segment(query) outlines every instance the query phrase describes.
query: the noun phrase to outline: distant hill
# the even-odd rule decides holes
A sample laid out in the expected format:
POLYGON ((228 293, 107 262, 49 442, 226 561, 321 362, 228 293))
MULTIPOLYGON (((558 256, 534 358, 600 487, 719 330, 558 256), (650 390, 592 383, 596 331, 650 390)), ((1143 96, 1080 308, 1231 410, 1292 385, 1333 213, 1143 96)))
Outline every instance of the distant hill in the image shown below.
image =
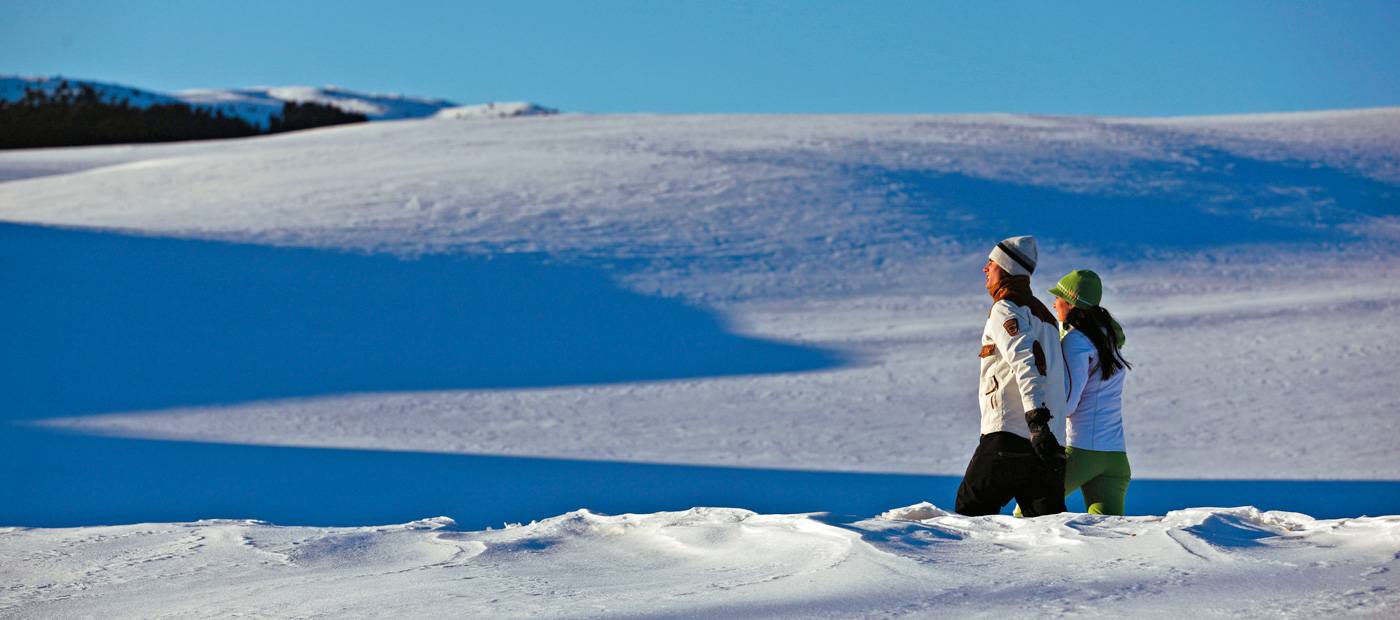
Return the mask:
POLYGON ((192 105, 222 110, 265 126, 270 118, 280 113, 286 103, 314 103, 333 107, 349 113, 361 114, 373 121, 430 117, 440 110, 457 106, 450 101, 391 94, 362 93, 331 87, 284 86, 225 90, 202 89, 179 91, 174 96, 192 105))
POLYGON ((541 106, 537 104, 525 102, 499 102, 493 103, 445 108, 437 111, 433 116, 437 118, 456 118, 460 119, 481 118, 500 118, 557 114, 558 110, 541 106))
POLYGON ((90 80, 71 80, 59 77, 28 77, 0 75, 0 149, 175 141, 242 137, 364 121, 427 118, 473 119, 555 114, 557 110, 523 102, 461 106, 446 100, 377 93, 362 93, 331 87, 287 86, 223 90, 205 89, 163 93, 90 80))
POLYGON ((268 128, 272 118, 281 114, 288 102, 321 104, 352 114, 361 114, 371 121, 434 117, 471 118, 493 118, 557 113, 558 111, 531 103, 493 103, 465 106, 446 100, 384 93, 363 93, 330 86, 265 86, 237 89, 197 89, 163 93, 98 81, 52 77, 30 77, 0 74, 0 101, 19 101, 27 90, 39 89, 52 94, 64 82, 74 87, 91 86, 105 102, 125 101, 133 107, 142 108, 159 104, 183 104, 240 119, 262 129, 268 128))
POLYGON ((56 84, 25 87, 14 100, 0 100, 0 149, 56 147, 131 143, 167 142, 244 137, 368 121, 367 116, 317 102, 286 102, 275 112, 259 123, 228 113, 222 108, 191 105, 182 101, 129 89, 101 90, 91 84, 73 84, 59 80, 56 84))

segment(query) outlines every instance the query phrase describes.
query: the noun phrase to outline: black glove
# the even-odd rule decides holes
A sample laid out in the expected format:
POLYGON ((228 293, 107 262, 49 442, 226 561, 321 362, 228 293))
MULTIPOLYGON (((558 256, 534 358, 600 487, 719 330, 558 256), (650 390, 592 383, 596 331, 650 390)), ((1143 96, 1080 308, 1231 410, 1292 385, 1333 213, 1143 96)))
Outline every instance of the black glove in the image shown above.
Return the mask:
POLYGON ((1030 441, 1037 456, 1053 471, 1062 475, 1065 470, 1067 458, 1063 448, 1049 427, 1049 422, 1052 417, 1048 409, 1044 408, 1036 408, 1026 413, 1025 418, 1030 431, 1030 441))

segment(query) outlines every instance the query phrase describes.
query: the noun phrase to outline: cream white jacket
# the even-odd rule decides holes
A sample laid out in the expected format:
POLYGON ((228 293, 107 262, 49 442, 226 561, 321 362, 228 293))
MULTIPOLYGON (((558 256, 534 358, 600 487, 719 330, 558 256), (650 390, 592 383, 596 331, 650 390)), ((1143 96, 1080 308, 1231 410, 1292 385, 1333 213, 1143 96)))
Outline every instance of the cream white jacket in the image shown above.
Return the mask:
POLYGON ((1122 417, 1122 396, 1126 369, 1121 369, 1106 381, 1102 379, 1097 351, 1089 338, 1079 330, 1071 329, 1065 335, 1062 342, 1070 378, 1070 388, 1067 401, 1067 445, 1077 448, 1100 451, 1125 451, 1122 417))
POLYGON ((1024 412, 1037 408, 1048 408, 1052 416, 1051 429, 1062 442, 1065 437, 1065 417, 1068 383, 1058 324, 1043 322, 1027 308, 1003 299, 994 303, 983 331, 980 358, 980 385, 981 435, 1004 430, 1029 439, 1030 435, 1024 412))

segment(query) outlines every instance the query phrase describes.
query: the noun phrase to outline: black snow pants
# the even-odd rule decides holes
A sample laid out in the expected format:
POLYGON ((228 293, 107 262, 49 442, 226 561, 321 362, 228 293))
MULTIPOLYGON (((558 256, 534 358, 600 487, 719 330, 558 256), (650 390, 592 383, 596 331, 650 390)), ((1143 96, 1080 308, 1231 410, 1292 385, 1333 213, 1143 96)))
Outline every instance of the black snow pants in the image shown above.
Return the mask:
POLYGON ((978 446, 971 459, 957 493, 955 512, 969 516, 997 514, 1012 498, 1017 501, 1024 517, 1032 517, 1065 512, 1063 472, 1057 472, 1050 468, 1034 453, 1029 440, 1009 432, 995 432, 982 435, 978 446))

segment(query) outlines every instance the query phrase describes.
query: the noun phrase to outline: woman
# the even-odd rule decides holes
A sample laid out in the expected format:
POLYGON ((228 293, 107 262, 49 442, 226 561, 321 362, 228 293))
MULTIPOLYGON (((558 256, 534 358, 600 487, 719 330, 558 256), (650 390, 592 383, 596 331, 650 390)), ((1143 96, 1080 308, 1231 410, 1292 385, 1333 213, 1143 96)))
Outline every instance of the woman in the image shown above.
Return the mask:
POLYGON ((1125 449, 1121 410, 1124 376, 1131 367, 1119 351, 1125 340, 1122 328, 1101 305, 1102 287, 1099 276, 1091 270, 1076 270, 1065 276, 1049 292, 1055 296, 1054 309, 1061 323, 1063 351, 1070 378, 1066 424, 1068 462, 1065 477, 1065 494, 1081 488, 1089 514, 1123 515, 1131 472, 1125 449))

